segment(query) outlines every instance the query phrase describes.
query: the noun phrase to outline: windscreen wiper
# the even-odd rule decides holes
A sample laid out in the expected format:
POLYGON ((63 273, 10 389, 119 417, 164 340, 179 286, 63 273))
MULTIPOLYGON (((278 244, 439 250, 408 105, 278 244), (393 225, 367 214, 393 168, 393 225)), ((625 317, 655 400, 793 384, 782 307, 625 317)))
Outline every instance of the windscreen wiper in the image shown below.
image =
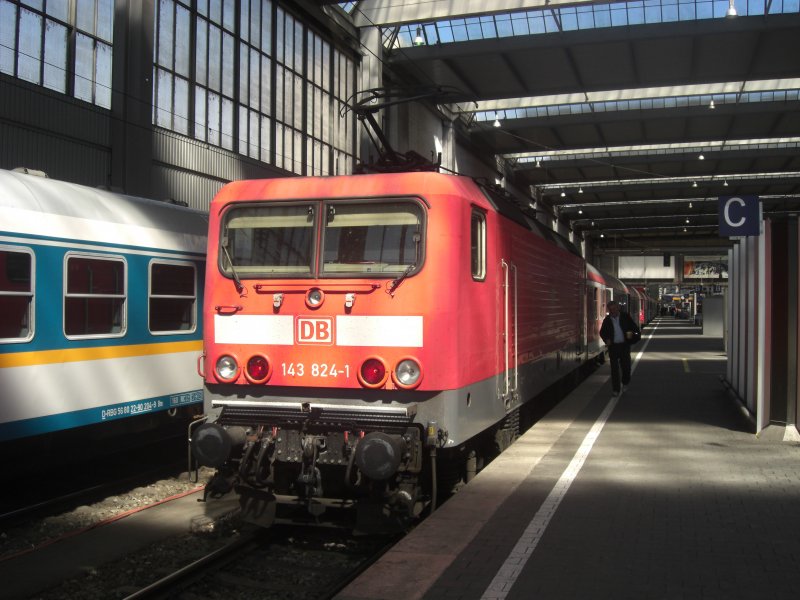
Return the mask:
POLYGON ((223 238, 221 246, 229 262, 233 280, 235 284, 237 291, 241 294, 244 289, 243 285, 236 271, 231 257, 228 250, 228 240, 227 236, 223 238))
POLYGON ((419 246, 421 238, 420 234, 417 232, 413 234, 413 239, 415 246, 415 259, 413 263, 408 265, 401 275, 391 281, 388 287, 388 294, 393 295, 397 288, 408 276, 413 270, 415 270, 419 261, 419 246))
POLYGON ((416 263, 412 263, 405 269, 403 273, 389 283, 388 292, 392 296, 397 288, 407 277, 416 267, 416 263))

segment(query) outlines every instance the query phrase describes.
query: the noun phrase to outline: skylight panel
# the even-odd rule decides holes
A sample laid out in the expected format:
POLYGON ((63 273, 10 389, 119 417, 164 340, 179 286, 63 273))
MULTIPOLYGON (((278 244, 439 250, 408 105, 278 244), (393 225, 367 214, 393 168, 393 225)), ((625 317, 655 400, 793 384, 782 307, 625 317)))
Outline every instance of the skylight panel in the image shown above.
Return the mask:
MULTIPOLYGON (((585 189, 616 188, 623 186, 634 186, 698 182, 703 184, 716 183, 723 181, 733 182, 738 181, 748 181, 755 180, 762 181, 794 179, 800 177, 800 172, 793 172, 758 173, 750 173, 715 175, 678 176, 646 177, 626 179, 594 181, 590 182, 583 181, 563 182, 548 184, 539 184, 534 187, 546 193, 581 186, 585 189)), ((652 202, 649 200, 641 202, 652 202)))
MULTIPOLYGON (((500 14, 471 16, 467 18, 443 19, 422 24, 426 29, 428 44, 464 42, 483 39, 496 39, 505 37, 535 35, 563 31, 587 30, 613 27, 725 18, 729 5, 728 0, 634 0, 627 2, 616 2, 560 7, 551 7, 500 14)), ((740 16, 752 16, 768 14, 787 14, 800 12, 800 0, 772 0, 768 3, 763 0, 735 0, 736 8, 740 16)), ((403 24, 394 44, 401 47, 412 46, 418 24, 403 24)))
POLYGON ((625 146, 556 150, 547 150, 547 157, 540 152, 530 152, 509 154, 503 155, 507 158, 513 158, 520 164, 567 159, 572 160, 588 159, 593 161, 599 157, 605 157, 640 156, 638 157, 690 154, 701 152, 728 152, 740 150, 767 149, 790 149, 800 147, 800 137, 782 137, 741 140, 675 143, 667 144, 646 144, 625 146))
POLYGON ((485 38, 498 38, 497 28, 495 22, 493 18, 489 16, 485 16, 480 18, 480 23, 482 35, 485 38))
POLYGON ((499 15, 492 17, 494 21, 498 37, 510 37, 514 35, 511 19, 511 15, 506 14, 504 15, 499 15))
POLYGON ((524 98, 482 102, 479 110, 475 112, 475 120, 479 122, 493 121, 496 113, 498 119, 529 118, 564 115, 621 111, 681 108, 696 106, 709 106, 713 100, 716 106, 739 103, 796 101, 800 96, 800 78, 781 80, 755 80, 744 83, 738 82, 685 86, 681 95, 667 95, 667 88, 658 88, 638 90, 614 90, 610 92, 588 92, 588 102, 575 102, 563 101, 564 96, 524 98), (602 96, 612 96, 620 99, 607 100, 602 96), (742 90, 741 92, 730 92, 731 89, 742 90))

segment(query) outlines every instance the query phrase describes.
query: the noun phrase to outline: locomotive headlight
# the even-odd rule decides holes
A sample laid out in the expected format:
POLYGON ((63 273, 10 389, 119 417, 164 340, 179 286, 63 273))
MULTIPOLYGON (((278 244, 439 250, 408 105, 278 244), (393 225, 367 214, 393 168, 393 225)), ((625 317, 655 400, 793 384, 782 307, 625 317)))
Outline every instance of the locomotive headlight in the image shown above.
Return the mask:
POLYGON ((215 374, 220 381, 227 383, 233 382, 238 375, 239 368, 236 359, 228 355, 224 355, 217 359, 215 370, 215 374))
POLYGON ((393 380, 399 387, 408 389, 416 387, 421 380, 422 372, 420 365, 416 360, 409 358, 399 361, 393 373, 393 380))
POLYGON ((264 355, 254 355, 247 362, 245 370, 245 377, 252 383, 257 383, 255 384, 265 383, 270 377, 272 373, 271 363, 269 361, 264 355))
POLYGON ((310 288, 306 294, 306 303, 309 308, 317 308, 323 303, 325 295, 321 289, 317 288, 310 288))
POLYGON ((382 386, 388 378, 388 372, 384 363, 380 358, 372 357, 365 360, 362 364, 358 372, 358 379, 363 386, 370 388, 377 388, 382 386))

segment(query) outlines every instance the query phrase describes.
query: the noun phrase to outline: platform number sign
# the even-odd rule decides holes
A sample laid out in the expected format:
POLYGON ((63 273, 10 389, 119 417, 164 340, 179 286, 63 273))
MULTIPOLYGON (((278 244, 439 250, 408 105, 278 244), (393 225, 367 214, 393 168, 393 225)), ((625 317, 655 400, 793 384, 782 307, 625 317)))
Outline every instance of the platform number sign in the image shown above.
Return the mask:
POLYGON ((728 196, 719 198, 719 236, 756 236, 760 235, 761 218, 759 196, 728 196))

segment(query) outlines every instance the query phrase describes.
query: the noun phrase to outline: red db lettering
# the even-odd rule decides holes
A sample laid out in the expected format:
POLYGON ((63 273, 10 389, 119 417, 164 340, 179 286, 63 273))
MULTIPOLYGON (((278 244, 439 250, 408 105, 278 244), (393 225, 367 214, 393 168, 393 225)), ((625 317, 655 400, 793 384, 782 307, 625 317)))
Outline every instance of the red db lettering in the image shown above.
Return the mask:
POLYGON ((329 345, 333 343, 333 321, 331 317, 298 317, 296 325, 296 343, 301 344, 327 344, 329 345))

